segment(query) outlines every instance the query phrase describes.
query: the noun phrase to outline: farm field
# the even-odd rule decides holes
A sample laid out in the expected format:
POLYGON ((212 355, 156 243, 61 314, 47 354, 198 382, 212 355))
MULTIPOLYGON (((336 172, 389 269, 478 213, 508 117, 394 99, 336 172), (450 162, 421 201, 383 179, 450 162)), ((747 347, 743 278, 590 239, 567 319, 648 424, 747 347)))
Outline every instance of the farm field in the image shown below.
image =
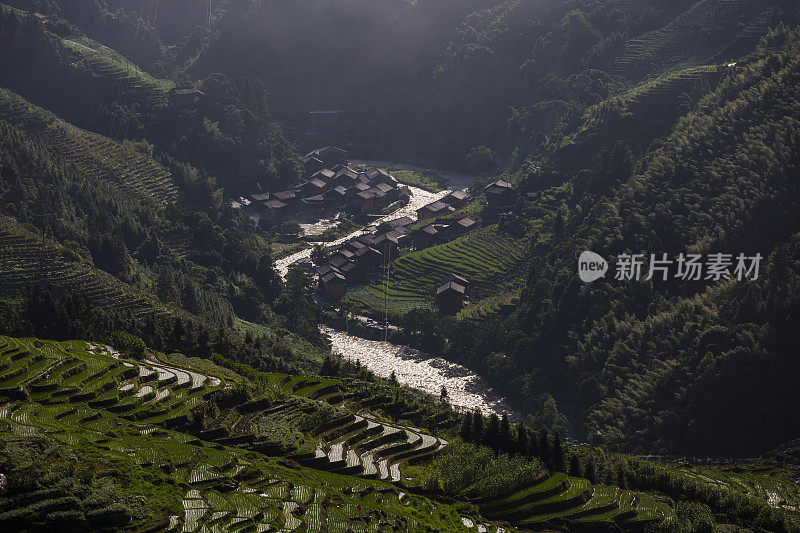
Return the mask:
POLYGON ((61 154, 66 160, 75 164, 82 169, 115 184, 134 195, 162 204, 177 201, 179 197, 177 186, 169 172, 156 162, 131 147, 95 133, 80 129, 60 119, 52 113, 32 104, 13 92, 0 87, 0 120, 7 121, 30 135, 43 141, 61 154))
POLYGON ((368 286, 355 289, 344 298, 346 302, 359 304, 367 308, 383 311, 384 303, 391 312, 403 312, 416 307, 429 307, 432 303, 433 290, 438 282, 447 274, 454 273, 470 280, 470 298, 477 299, 491 295, 496 284, 515 276, 514 268, 523 256, 526 238, 517 239, 498 231, 496 225, 479 229, 449 242, 412 252, 402 256, 391 264, 388 284, 385 280, 377 280, 368 286))
MULTIPOLYGON (((429 528, 438 531, 513 531, 511 524, 551 524, 593 520, 631 531, 670 517, 645 497, 591 484, 583 479, 556 474, 500 500, 455 506, 420 493, 416 474, 428 458, 447 449, 448 441, 410 425, 388 422, 380 413, 389 398, 348 390, 340 380, 285 374, 263 374, 270 395, 233 402, 224 401, 199 423, 197 417, 211 399, 235 396, 244 378, 211 363, 200 364, 193 358, 151 354, 142 361, 127 359, 109 346, 83 341, 60 342, 0 337, 0 440, 20 446, 37 442, 76 449, 100 460, 126 463, 147 481, 150 469, 163 473, 174 482, 160 488, 159 501, 173 506, 141 520, 141 525, 159 523, 162 530, 177 531, 281 530, 326 531, 417 531, 429 528), (315 429, 304 420, 328 414, 315 429), (493 520, 506 521, 500 527, 493 520)), ((93 525, 104 519, 122 520, 124 512, 98 497, 98 505, 79 507, 66 486, 47 493, 36 487, 0 501, 0 525, 13 517, 34 523, 54 518, 62 511, 93 525)), ((149 485, 143 481, 130 490, 144 490, 149 485)))
POLYGON ((24 227, 5 217, 0 217, 0 290, 7 293, 16 293, 33 284, 41 284, 46 283, 58 291, 68 291, 82 294, 99 306, 112 311, 129 311, 136 316, 154 312, 164 312, 163 306, 152 298, 132 288, 116 278, 88 264, 71 257, 65 249, 49 241, 45 241, 24 227))
POLYGON ((85 57, 94 71, 100 75, 119 82, 119 92, 126 91, 131 92, 131 102, 144 102, 150 105, 157 105, 164 104, 167 91, 175 85, 173 81, 154 78, 150 75, 112 49, 86 37, 62 38, 62 44, 69 49, 85 57))
POLYGON ((799 472, 795 471, 794 475, 785 469, 778 469, 769 464, 763 465, 754 465, 705 467, 699 466, 683 467, 676 465, 684 473, 698 480, 714 485, 757 497, 766 501, 772 506, 796 513, 800 512, 800 486, 797 481, 799 472))

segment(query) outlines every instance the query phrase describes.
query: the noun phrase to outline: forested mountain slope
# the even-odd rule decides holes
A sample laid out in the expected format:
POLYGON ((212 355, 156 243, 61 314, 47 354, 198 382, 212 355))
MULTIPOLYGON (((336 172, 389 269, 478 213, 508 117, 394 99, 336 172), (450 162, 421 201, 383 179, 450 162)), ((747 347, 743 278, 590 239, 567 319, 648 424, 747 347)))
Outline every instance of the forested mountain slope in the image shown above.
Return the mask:
POLYGON ((354 136, 364 149, 449 164, 463 164, 463 157, 472 146, 484 144, 509 158, 516 147, 522 156, 534 152, 541 139, 535 141, 506 124, 515 113, 538 113, 534 133, 542 137, 554 136, 553 128, 564 119, 642 82, 681 69, 726 63, 750 52, 769 26, 796 20, 798 6, 783 1, 717 0, 662 2, 627 0, 557 2, 553 1, 411 2, 323 3, 307 0, 289 4, 269 1, 255 2, 243 18, 219 21, 219 35, 199 55, 191 70, 199 75, 221 70, 234 77, 257 74, 270 85, 278 114, 303 128, 305 112, 314 109, 340 109, 349 114, 355 127, 354 136), (359 30, 342 34, 343 29, 356 26, 359 30))
MULTIPOLYGON (((281 134, 270 126, 264 82, 247 78, 234 80, 218 73, 195 80, 183 75, 177 82, 152 75, 134 61, 141 59, 138 53, 143 37, 131 40, 128 46, 116 51, 89 38, 78 28, 59 17, 60 11, 54 10, 52 18, 42 22, 30 12, 15 10, 0 4, 0 43, 7 52, 0 59, 0 84, 79 127, 119 141, 145 139, 159 151, 210 172, 231 194, 260 188, 280 189, 297 181, 301 171, 298 153, 281 134), (187 88, 196 86, 205 96, 196 106, 171 105, 166 92, 174 87, 187 88)), ((31 11, 36 7, 29 1, 10 2, 31 11)), ((67 12, 82 11, 73 5, 67 12)))
POLYGON ((485 358, 469 346, 481 343, 482 332, 450 335, 452 355, 473 351, 466 359, 506 382, 514 382, 509 391, 552 391, 585 439, 622 449, 643 452, 721 455, 758 454, 795 435, 796 427, 785 419, 799 396, 787 377, 797 372, 796 360, 790 355, 798 327, 794 322, 798 218, 797 164, 800 159, 800 129, 798 41, 796 32, 783 27, 770 35, 755 54, 680 120, 664 142, 654 144, 629 177, 602 164, 578 174, 570 185, 570 197, 547 230, 533 237, 527 285, 519 308, 506 324, 519 330, 496 341, 506 343, 505 358, 485 358), (762 254, 764 258, 757 281, 625 281, 613 279, 614 271, 592 284, 583 284, 575 274, 577 257, 584 250, 591 250, 612 261, 622 253, 666 254, 673 259, 680 253, 762 254))

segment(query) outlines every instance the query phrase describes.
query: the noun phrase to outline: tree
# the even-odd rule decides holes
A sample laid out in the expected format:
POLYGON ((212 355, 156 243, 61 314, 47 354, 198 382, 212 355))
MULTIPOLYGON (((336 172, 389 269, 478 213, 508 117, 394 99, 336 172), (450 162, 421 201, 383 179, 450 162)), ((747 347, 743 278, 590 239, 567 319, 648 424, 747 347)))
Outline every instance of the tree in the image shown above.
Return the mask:
POLYGON ((472 147, 466 156, 467 163, 471 171, 478 173, 484 173, 493 171, 497 166, 496 156, 492 150, 484 145, 472 147))
POLYGON ((473 413, 472 429, 473 439, 474 442, 481 442, 483 435, 483 415, 479 409, 475 409, 473 413))
POLYGON ((321 245, 315 245, 310 253, 310 257, 312 261, 315 265, 320 266, 326 262, 329 256, 327 248, 321 245))
POLYGON ((521 422, 516 425, 516 441, 515 446, 517 453, 525 457, 529 457, 528 431, 525 425, 521 422))
POLYGON ((583 477, 583 468, 581 462, 580 456, 574 453, 570 455, 569 468, 569 474, 576 477, 583 477))
POLYGON ((472 438, 472 417, 470 413, 465 413, 462 417, 462 419, 459 433, 461 437, 465 442, 469 442, 472 438))
POLYGON ((496 453, 498 450, 500 431, 500 421, 496 413, 492 413, 489 417, 488 423, 486 427, 485 436, 483 440, 485 444, 491 447, 496 453))
POLYGON ((146 352, 146 346, 143 340, 139 337, 123 331, 117 330, 112 333, 112 344, 125 355, 129 357, 141 360, 144 359, 146 352))
POLYGON ((553 443, 552 464, 553 470, 562 472, 566 471, 566 465, 564 449, 562 439, 559 432, 555 431, 553 438, 553 443))
POLYGON ((211 357, 211 349, 209 343, 210 339, 208 334, 205 328, 202 328, 198 336, 197 343, 197 352, 200 357, 211 357))
POLYGON ((326 354, 322 365, 320 371, 320 375, 327 376, 333 375, 333 367, 330 354, 326 354))
POLYGON ((499 429, 498 446, 499 450, 508 451, 511 449, 510 424, 508 416, 505 412, 502 416, 499 429))

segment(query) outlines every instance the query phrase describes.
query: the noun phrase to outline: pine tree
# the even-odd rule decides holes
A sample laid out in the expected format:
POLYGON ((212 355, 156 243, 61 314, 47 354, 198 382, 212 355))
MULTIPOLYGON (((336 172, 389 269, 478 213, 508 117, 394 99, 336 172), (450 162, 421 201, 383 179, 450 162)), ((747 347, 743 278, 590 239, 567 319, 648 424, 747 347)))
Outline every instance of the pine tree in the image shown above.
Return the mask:
POLYGON ((320 375, 327 376, 332 375, 332 364, 330 354, 326 354, 322 365, 320 371, 320 375))
POLYGON ((546 429, 540 429, 538 440, 538 455, 546 464, 551 465, 552 463, 552 451, 550 439, 550 436, 546 429))
POLYGON ((492 413, 489 419, 486 429, 484 443, 491 447, 496 453, 498 450, 498 446, 500 434, 500 420, 496 414, 492 413))
POLYGON ((528 437, 528 433, 527 429, 521 421, 516 428, 516 445, 515 445, 517 453, 525 457, 529 456, 528 437))
POLYGON ((559 432, 555 431, 553 438, 553 443, 552 464, 554 470, 564 472, 566 469, 566 463, 562 439, 559 432))
POLYGON ((460 435, 462 439, 466 442, 472 440, 472 417, 469 413, 465 413, 462 418, 460 430, 460 435))
POLYGON ((473 414, 472 432, 473 436, 473 441, 478 443, 482 442, 483 438, 483 416, 480 410, 476 409, 473 414))
POLYGON ((590 457, 587 464, 586 469, 585 476, 590 482, 595 483, 597 478, 597 470, 594 457, 590 457))
POLYGON ((498 448, 503 451, 509 451, 511 447, 510 428, 510 423, 508 417, 508 415, 504 413, 501 419, 499 428, 498 443, 498 448))
POLYGON ((569 467, 569 475, 577 477, 583 477, 583 469, 579 455, 572 453, 574 454, 570 454, 569 467))

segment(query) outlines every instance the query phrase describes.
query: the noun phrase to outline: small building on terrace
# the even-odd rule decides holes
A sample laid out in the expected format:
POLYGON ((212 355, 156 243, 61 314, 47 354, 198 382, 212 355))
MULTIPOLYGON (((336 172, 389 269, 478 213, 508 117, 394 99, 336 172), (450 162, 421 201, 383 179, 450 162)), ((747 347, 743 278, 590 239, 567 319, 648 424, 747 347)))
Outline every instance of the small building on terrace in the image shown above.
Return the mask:
POLYGON ((346 291, 347 283, 345 276, 336 270, 332 269, 319 278, 318 289, 321 294, 330 300, 337 300, 344 296, 346 291))
POLYGON ((498 180, 484 187, 484 192, 486 197, 488 206, 498 208, 506 207, 512 204, 515 198, 514 191, 510 183, 503 180, 498 180))
POLYGON ((449 281, 438 286, 435 292, 435 298, 437 307, 445 314, 452 314, 463 308, 466 292, 466 287, 455 281, 449 281))
POLYGON ((436 201, 417 209, 418 222, 426 219, 445 216, 455 211, 452 207, 441 201, 436 201))

